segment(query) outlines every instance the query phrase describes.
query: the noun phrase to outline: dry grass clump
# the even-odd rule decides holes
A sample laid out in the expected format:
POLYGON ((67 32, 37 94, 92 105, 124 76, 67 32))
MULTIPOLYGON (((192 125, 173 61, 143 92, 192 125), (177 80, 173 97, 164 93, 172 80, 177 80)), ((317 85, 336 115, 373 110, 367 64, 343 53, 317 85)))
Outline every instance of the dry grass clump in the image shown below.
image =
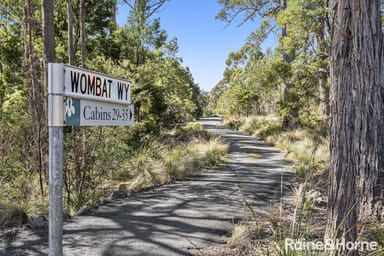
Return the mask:
POLYGON ((32 218, 37 216, 46 214, 48 211, 48 202, 42 200, 39 183, 38 174, 32 172, 25 169, 19 169, 17 175, 10 177, 0 179, 0 201, 0 226, 6 227, 19 226, 28 220, 28 216, 32 218), (14 203, 17 202, 17 205, 14 203))
POLYGON ((312 173, 317 172, 322 172, 328 168, 329 164, 329 160, 330 154, 328 146, 328 142, 326 138, 322 138, 315 135, 309 133, 309 131, 301 129, 290 131, 286 131, 274 136, 273 138, 269 138, 276 146, 282 149, 287 152, 287 158, 295 163, 295 168, 297 175, 301 178, 305 178, 312 173))
POLYGON ((157 140, 154 140, 144 145, 138 153, 127 161, 124 167, 116 176, 119 182, 129 182, 128 189, 136 192, 151 187, 167 183, 173 180, 196 174, 205 168, 216 166, 225 161, 225 156, 228 150, 228 146, 222 142, 219 138, 211 138, 207 139, 200 137, 194 137, 184 141, 168 142, 164 145, 157 140))
POLYGON ((225 157, 227 153, 229 148, 228 145, 223 143, 220 139, 221 138, 215 137, 217 138, 211 138, 210 140, 206 141, 205 140, 201 141, 196 141, 192 146, 193 149, 198 152, 204 156, 204 160, 207 162, 208 166, 212 167, 217 166, 225 161, 225 157))
POLYGON ((153 158, 149 156, 140 156, 133 159, 130 162, 128 171, 132 173, 134 177, 128 187, 131 190, 135 192, 153 186, 161 184, 168 182, 170 178, 164 170, 165 167, 160 159, 153 158))
POLYGON ((205 156, 195 149, 193 144, 188 144, 188 147, 184 146, 179 146, 171 150, 167 154, 164 159, 164 163, 166 167, 166 171, 172 179, 180 179, 186 176, 191 175, 201 170, 205 165, 205 156))
POLYGON ((190 123, 184 126, 178 126, 168 132, 167 133, 167 134, 172 136, 178 140, 179 141, 183 141, 185 142, 195 138, 200 138, 209 139, 210 136, 206 130, 204 130, 203 125, 194 123, 190 123))
POLYGON ((228 150, 228 146, 221 141, 220 139, 216 138, 212 138, 208 140, 197 138, 188 143, 177 146, 169 151, 165 156, 164 159, 165 170, 172 179, 180 179, 188 175, 192 175, 205 168, 210 167, 216 166, 225 161, 225 156, 228 150))
POLYGON ((242 241, 243 240, 249 236, 249 228, 244 224, 238 224, 236 225, 235 225, 232 231, 232 235, 231 236, 227 242, 229 248, 233 249, 240 245, 240 244, 242 241))
POLYGON ((294 167, 298 176, 301 178, 307 177, 316 172, 320 173, 327 169, 329 165, 329 154, 328 139, 316 131, 303 128, 286 131, 282 129, 280 121, 276 117, 270 116, 250 116, 252 117, 241 118, 234 120, 230 119, 228 123, 234 126, 267 142, 267 143, 275 145, 286 152, 287 152, 287 158, 296 164, 294 167), (233 125, 234 122, 237 125, 233 125))

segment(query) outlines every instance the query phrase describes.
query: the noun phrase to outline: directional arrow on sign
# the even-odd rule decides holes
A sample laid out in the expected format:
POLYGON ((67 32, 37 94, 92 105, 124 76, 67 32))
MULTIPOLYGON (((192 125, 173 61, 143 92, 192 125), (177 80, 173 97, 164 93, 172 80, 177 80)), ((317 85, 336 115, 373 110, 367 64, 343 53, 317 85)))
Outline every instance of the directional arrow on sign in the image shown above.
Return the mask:
POLYGON ((129 118, 131 122, 133 115, 132 107, 131 107, 129 112, 130 114, 129 118))

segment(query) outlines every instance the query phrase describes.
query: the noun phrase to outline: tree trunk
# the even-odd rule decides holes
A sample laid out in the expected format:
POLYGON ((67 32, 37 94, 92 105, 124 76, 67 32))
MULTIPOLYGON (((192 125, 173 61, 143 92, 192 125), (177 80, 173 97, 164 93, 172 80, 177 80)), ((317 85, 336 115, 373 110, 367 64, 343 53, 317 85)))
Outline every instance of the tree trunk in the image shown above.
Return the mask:
POLYGON ((67 10, 68 28, 68 48, 69 64, 71 65, 75 65, 75 55, 74 51, 73 34, 73 13, 71 0, 67 0, 67 10))
POLYGON ((86 44, 85 25, 85 2, 84 0, 80 0, 80 15, 79 19, 80 25, 80 29, 81 47, 81 66, 84 68, 86 68, 86 44))
POLYGON ((319 71, 320 75, 319 80, 319 97, 320 101, 319 106, 319 110, 320 114, 324 117, 327 117, 329 114, 329 91, 327 85, 327 72, 322 69, 320 70, 319 71))
MULTIPOLYGON (((330 141, 331 151, 330 183, 326 237, 336 239, 345 238, 346 241, 355 241, 357 228, 356 227, 358 213, 361 219, 365 219, 371 214, 377 215, 381 213, 375 210, 382 208, 383 185, 383 145, 384 141, 383 132, 383 93, 382 60, 383 55, 380 11, 381 9, 380 0, 335 0, 330 7, 332 20, 331 47, 331 127, 330 141)), ((339 252, 341 256, 348 252, 339 252)))
MULTIPOLYGON (((53 0, 42 0, 42 16, 43 38, 43 45, 44 83, 44 92, 42 95, 41 102, 43 102, 43 107, 44 111, 42 111, 43 115, 40 123, 44 130, 39 138, 44 146, 44 151, 40 145, 40 155, 44 156, 46 160, 48 157, 48 147, 47 114, 46 110, 48 109, 47 100, 48 76, 48 62, 55 63, 55 48, 54 25, 54 5, 53 0)), ((47 163, 45 165, 47 170, 48 168, 47 163)), ((47 159, 45 162, 48 163, 47 159)))
POLYGON ((357 1, 351 6, 356 10, 354 28, 353 26, 352 35, 360 35, 354 47, 355 61, 352 62, 356 69, 353 80, 357 81, 357 91, 355 95, 356 109, 355 129, 356 131, 354 145, 356 149, 355 153, 355 161, 359 163, 357 186, 358 186, 358 212, 359 220, 363 221, 380 220, 384 217, 383 207, 384 197, 384 90, 383 39, 381 15, 381 0, 365 0, 362 5, 357 1))
POLYGON ((34 7, 31 0, 27 0, 25 3, 25 56, 27 72, 29 100, 28 109, 31 121, 31 133, 30 144, 33 162, 32 165, 32 170, 37 170, 39 175, 39 181, 41 197, 44 201, 44 176, 45 178, 47 173, 46 162, 47 157, 46 129, 46 99, 44 90, 39 79, 40 75, 40 63, 35 53, 34 46, 33 37, 36 31, 35 26, 36 21, 33 16, 34 11, 34 7))
MULTIPOLYGON (((42 0, 42 5, 43 27, 43 32, 44 54, 44 59, 46 65, 49 62, 55 62, 55 48, 54 27, 54 5, 53 0, 42 0)), ((46 75, 47 73, 47 67, 45 67, 46 75)), ((45 76, 46 78, 47 80, 47 76, 45 76)))
MULTIPOLYGON (((319 111, 322 116, 327 117, 329 114, 329 89, 327 85, 328 77, 328 68, 325 64, 328 57, 327 51, 328 47, 326 41, 325 31, 326 29, 326 14, 320 14, 319 19, 319 24, 316 32, 316 36, 318 45, 319 56, 320 54, 321 65, 319 68, 319 96, 320 102, 319 107, 319 111)), ((327 3, 324 3, 326 8, 327 3)))
MULTIPOLYGON (((295 112, 289 109, 289 113, 283 117, 282 124, 283 128, 295 127, 297 125, 298 121, 298 113, 295 112)), ((282 86, 283 84, 282 97, 282 101, 286 101, 288 97, 289 91, 291 88, 291 84, 287 81, 283 81, 282 86)), ((293 61, 293 57, 288 54, 287 53, 283 45, 283 61, 289 64, 293 61)), ((287 25, 283 25, 281 29, 281 37, 283 40, 283 38, 288 36, 287 25)), ((283 12, 287 7, 287 0, 280 0, 280 11, 283 12)))
POLYGON ((112 6, 111 17, 112 15, 111 20, 112 24, 110 32, 112 35, 112 32, 116 30, 117 26, 117 6, 118 2, 117 1, 113 3, 112 6))
MULTIPOLYGON (((3 66, 1 62, 0 63, 0 110, 4 109, 3 108, 3 104, 5 95, 5 89, 3 83, 3 78, 2 80, 3 74, 3 66)), ((0 119, 2 119, 2 112, 4 111, 0 111, 0 119)), ((1 54, 2 54, 1 50, 0 53, 1 54)))

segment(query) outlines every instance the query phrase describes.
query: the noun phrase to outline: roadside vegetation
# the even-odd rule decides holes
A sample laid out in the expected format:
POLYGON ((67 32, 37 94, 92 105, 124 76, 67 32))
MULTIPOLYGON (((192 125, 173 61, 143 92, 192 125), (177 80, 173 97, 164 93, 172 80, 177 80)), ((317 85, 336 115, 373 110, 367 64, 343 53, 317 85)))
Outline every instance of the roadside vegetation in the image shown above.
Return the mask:
POLYGON ((362 3, 356 9, 352 1, 294 0, 266 1, 234 0, 216 0, 222 7, 216 18, 230 24, 257 21, 255 28, 238 51, 229 52, 222 78, 209 94, 202 91, 178 54, 178 38, 169 38, 156 15, 168 0, 130 0, 69 1, 2 0, 0 7, 0 227, 17 226, 26 222, 30 217, 47 214, 48 177, 47 70, 47 62, 66 63, 130 80, 132 84, 132 102, 135 107, 135 124, 131 127, 65 127, 63 202, 70 213, 91 203, 112 189, 137 192, 197 173, 207 167, 218 165, 224 161, 227 148, 219 139, 208 136, 199 125, 184 125, 206 114, 220 114, 229 127, 246 132, 280 148, 292 163, 296 177, 292 182, 292 204, 265 209, 265 216, 253 214, 234 229, 231 239, 219 255, 307 255, 300 252, 283 250, 282 245, 285 238, 300 239, 345 238, 349 241, 360 239, 374 240, 383 245, 384 178, 380 171, 383 167, 384 127, 382 92, 384 58, 371 56, 382 56, 382 0, 353 1, 362 3), (125 26, 115 24, 118 3, 129 6, 125 26), (272 33, 279 35, 274 48, 264 49, 262 44, 272 33))
POLYGON ((254 136, 266 142, 279 148, 286 153, 286 158, 293 163, 293 167, 298 177, 305 179, 313 179, 317 176, 326 175, 329 167, 329 140, 327 137, 327 127, 313 127, 312 129, 307 127, 302 127, 294 129, 283 129, 281 120, 278 117, 269 115, 271 116, 259 116, 243 117, 238 119, 234 118, 230 118, 224 121, 224 124, 254 136))
MULTIPOLYGON (((326 127, 318 127, 310 129, 306 126, 293 129, 284 129, 280 118, 270 115, 265 116, 235 117, 226 117, 223 123, 228 127, 242 131, 279 148, 284 153, 292 165, 292 170, 296 175, 290 180, 292 188, 289 194, 290 200, 286 203, 277 204, 258 209, 258 215, 245 201, 246 211, 243 221, 234 226, 225 244, 213 246, 200 251, 200 255, 220 256, 224 255, 229 256, 252 255, 281 256, 324 255, 322 251, 288 250, 284 247, 287 239, 294 241, 323 241, 327 219, 326 210, 328 199, 329 145, 329 140, 327 136, 326 127)), ((384 227, 382 223, 369 222, 359 225, 358 241, 375 241, 379 246, 379 250, 373 252, 364 251, 359 255, 383 256, 384 227)))
POLYGON ((66 210, 73 213, 86 204, 90 204, 111 189, 138 191, 191 175, 207 167, 219 164, 222 160, 226 148, 218 138, 210 138, 198 125, 189 125, 172 130, 175 126, 188 123, 202 116, 208 97, 195 82, 189 69, 183 66, 178 51, 177 38, 169 38, 156 15, 166 0, 123 1, 128 7, 125 25, 117 25, 116 20, 118 1, 85 1, 44 1, 45 5, 38 1, 4 1, 0 2, 0 194, 0 226, 18 226, 37 215, 46 215, 48 203, 48 162, 47 87, 45 76, 48 62, 65 63, 122 78, 131 81, 131 100, 135 107, 134 125, 130 127, 64 127, 63 196, 66 210), (45 22, 42 17, 51 18, 53 22, 45 22))
POLYGON ((150 140, 139 149, 130 160, 123 164, 123 168, 117 171, 114 175, 116 181, 121 182, 129 182, 127 186, 129 190, 136 192, 148 188, 184 178, 185 177, 197 174, 205 168, 217 166, 223 163, 228 149, 228 146, 221 141, 219 137, 212 137, 203 130, 201 125, 190 124, 185 127, 178 128, 161 138, 150 140))
MULTIPOLYGON (((72 183, 70 187, 65 187, 64 199, 70 213, 73 214, 84 205, 90 206, 112 191, 137 192, 150 189, 157 186, 197 174, 207 168, 217 166, 225 162, 228 146, 222 142, 220 138, 209 135, 200 125, 193 123, 168 130, 161 136, 147 138, 138 149, 130 154, 119 154, 120 158, 108 156, 101 162, 97 161, 94 166, 89 172, 90 176, 78 190, 72 183)), ((29 176, 29 177, 18 176, 14 181, 0 188, 0 226, 5 227, 19 226, 35 216, 47 214, 47 204, 41 202, 40 196, 38 188, 38 177, 29 176)), ((105 146, 116 149, 125 145, 114 144, 110 140, 105 146)), ((93 153, 95 158, 103 153, 106 148, 101 148, 93 153)), ((68 169, 65 175, 72 175, 68 169)), ((66 182, 65 186, 70 186, 66 182)))
POLYGON ((292 170, 296 175, 291 181, 292 187, 291 196, 291 203, 276 205, 263 209, 264 214, 256 216, 250 213, 245 222, 235 226, 232 234, 228 242, 228 247, 232 249, 233 255, 241 255, 245 252, 252 255, 322 255, 318 252, 308 252, 285 250, 285 239, 307 240, 311 241, 323 238, 325 230, 327 195, 327 180, 329 164, 329 143, 324 126, 313 129, 302 127, 294 129, 283 129, 280 118, 269 114, 268 116, 256 116, 236 118, 232 117, 226 119, 223 124, 237 129, 275 146, 285 153, 287 158, 292 164, 292 170), (239 236, 239 226, 245 235, 239 236))
MULTIPOLYGON (((336 1, 332 3, 325 1, 299 0, 267 1, 217 0, 223 6, 216 17, 230 25, 260 20, 255 31, 251 33, 239 50, 229 53, 222 79, 210 92, 209 111, 224 117, 226 126, 246 132, 280 148, 292 163, 296 177, 292 182, 292 205, 278 205, 275 209, 267 209, 265 216, 252 216, 245 224, 252 228, 244 240, 245 250, 238 241, 245 228, 235 227, 229 246, 239 245, 235 249, 224 251, 221 255, 317 255, 317 252, 287 251, 281 246, 285 238, 314 240, 333 239, 345 239, 350 242, 368 240, 382 242, 384 187, 383 179, 376 169, 383 169, 382 149, 384 144, 383 133, 383 102, 364 95, 381 95, 380 88, 372 84, 376 75, 382 84, 382 57, 371 62, 372 72, 365 70, 365 66, 358 65, 357 55, 364 59, 382 52, 373 46, 365 47, 357 43, 367 35, 361 31, 346 39, 346 32, 353 28, 370 27, 371 21, 360 18, 361 10, 351 8, 353 1, 336 1), (262 43, 273 35, 279 34, 276 46, 265 50, 262 43), (341 25, 338 20, 349 20, 341 25), (345 63, 350 63, 355 68, 351 69, 345 63), (340 55, 340 49, 346 50, 340 55)), ((383 1, 376 0, 374 6, 365 6, 377 26, 382 28, 383 14, 375 11, 382 6, 383 1)), ((382 45, 382 32, 369 34, 371 41, 382 45)), ((384 255, 383 249, 375 252, 359 252, 363 254, 384 255)), ((334 255, 350 255, 348 250, 338 250, 334 255)))

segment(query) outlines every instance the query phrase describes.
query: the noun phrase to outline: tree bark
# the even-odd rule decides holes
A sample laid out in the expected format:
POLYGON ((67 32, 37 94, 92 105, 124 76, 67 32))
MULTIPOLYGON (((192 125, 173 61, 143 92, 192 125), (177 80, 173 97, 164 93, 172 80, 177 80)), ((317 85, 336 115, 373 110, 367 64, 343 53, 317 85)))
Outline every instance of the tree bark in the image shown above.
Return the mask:
MULTIPOLYGON (((45 160, 45 169, 48 170, 47 162, 48 156, 48 148, 47 113, 46 111, 48 107, 47 104, 47 98, 48 76, 48 62, 55 62, 55 49, 54 26, 54 4, 53 0, 42 0, 42 6, 41 4, 42 12, 43 41, 43 52, 44 80, 44 88, 42 91, 42 96, 40 100, 43 104, 43 115, 40 122, 40 127, 44 128, 41 132, 41 136, 39 136, 40 144, 40 154, 45 160)), ((48 178, 47 172, 45 172, 46 176, 46 180, 48 178)))
POLYGON ((357 158, 355 160, 359 164, 357 181, 358 193, 358 215, 360 221, 370 221, 381 220, 384 216, 383 208, 384 196, 384 104, 383 39, 381 13, 381 0, 369 1, 367 0, 362 3, 355 1, 352 6, 356 11, 355 16, 355 22, 352 28, 352 34, 361 36, 355 42, 354 49, 355 59, 352 63, 356 71, 353 75, 358 84, 355 96, 356 110, 355 129, 356 131, 354 145, 357 158))
POLYGON ((319 97, 320 101, 319 106, 319 110, 320 114, 324 117, 327 117, 329 114, 329 91, 327 85, 327 71, 323 71, 323 69, 322 69, 320 70, 319 71, 320 75, 319 80, 319 97))
MULTIPOLYGON (((54 4, 53 0, 42 0, 42 5, 43 27, 43 35, 44 51, 44 55, 45 65, 49 62, 55 62, 55 54, 54 21, 54 4)), ((47 67, 45 70, 47 71, 47 67)))
POLYGON ((68 48, 69 64, 71 65, 75 65, 75 59, 73 34, 73 13, 72 4, 71 0, 67 0, 67 13, 68 31, 68 48))
MULTIPOLYGON (((319 68, 319 100, 320 98, 319 110, 320 114, 325 117, 328 117, 329 113, 329 89, 327 85, 328 79, 328 68, 325 64, 328 57, 327 51, 328 47, 325 34, 326 28, 326 14, 320 14, 319 19, 319 24, 316 32, 316 36, 318 45, 319 56, 321 61, 321 65, 319 68)), ((328 7, 326 1, 324 1, 324 7, 328 7)))
POLYGON ((112 9, 111 14, 112 14, 111 18, 112 26, 110 32, 112 35, 112 32, 116 30, 117 26, 117 12, 118 6, 117 8, 118 3, 116 0, 112 5, 112 9))
MULTIPOLYGON (((290 110, 288 114, 283 117, 282 124, 283 128, 295 127, 297 125, 298 119, 298 113, 293 112, 295 111, 290 110)), ((282 101, 286 101, 288 97, 290 89, 291 89, 291 85, 285 78, 282 84, 283 85, 282 96, 282 101)), ((293 57, 288 54, 287 53, 283 45, 283 60, 284 62, 289 64, 293 61, 293 57)), ((282 26, 281 31, 281 38, 283 39, 288 36, 288 27, 286 24, 282 26)), ((283 12, 287 7, 287 0, 280 0, 280 11, 283 12)))
MULTIPOLYGON (((326 238, 339 239, 343 238, 347 241, 355 241, 357 228, 356 226, 358 217, 363 220, 382 213, 375 209, 382 209, 383 195, 383 145, 384 141, 383 132, 383 60, 381 24, 381 0, 335 0, 330 7, 332 28, 331 35, 331 123, 330 143, 331 151, 330 184, 326 238)), ((338 252, 339 255, 345 255, 349 252, 338 252)))
MULTIPOLYGON (((5 95, 5 89, 3 85, 3 78, 2 80, 3 74, 3 66, 1 62, 0 63, 0 110, 4 109, 3 108, 3 104, 5 95)), ((0 111, 0 120, 2 117, 2 112, 4 111, 0 111)), ((0 54, 2 54, 2 51, 0 51, 0 54)))
POLYGON ((81 48, 81 66, 84 68, 86 68, 86 44, 85 25, 85 2, 84 0, 80 0, 80 12, 79 16, 80 28, 81 48))
POLYGON ((36 21, 33 15, 35 8, 31 0, 27 0, 25 3, 25 55, 28 83, 28 110, 31 120, 30 149, 33 161, 31 167, 33 171, 37 171, 39 175, 39 181, 41 197, 44 201, 44 179, 47 175, 47 150, 46 123, 46 97, 44 89, 39 79, 40 75, 40 62, 36 55, 34 47, 34 35, 36 31, 36 21))

